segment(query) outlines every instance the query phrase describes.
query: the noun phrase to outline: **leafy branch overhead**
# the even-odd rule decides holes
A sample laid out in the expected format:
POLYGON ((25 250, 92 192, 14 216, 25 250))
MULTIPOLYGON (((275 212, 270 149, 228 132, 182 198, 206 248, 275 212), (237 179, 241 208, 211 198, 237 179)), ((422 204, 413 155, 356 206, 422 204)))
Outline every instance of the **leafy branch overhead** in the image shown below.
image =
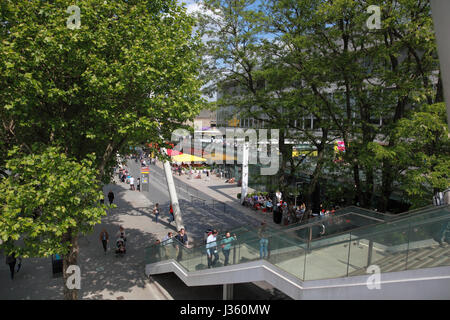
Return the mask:
POLYGON ((0 201, 1 205, 0 226, 0 238, 6 245, 7 250, 15 250, 21 257, 49 256, 53 254, 66 254, 71 243, 62 241, 63 235, 69 232, 74 236, 92 231, 95 224, 99 223, 102 216, 106 215, 106 206, 99 203, 104 194, 98 189, 97 172, 92 167, 94 160, 94 156, 90 155, 81 162, 69 158, 57 148, 50 147, 42 152, 24 156, 15 149, 10 152, 11 159, 7 161, 6 168, 12 173, 0 183, 0 201))

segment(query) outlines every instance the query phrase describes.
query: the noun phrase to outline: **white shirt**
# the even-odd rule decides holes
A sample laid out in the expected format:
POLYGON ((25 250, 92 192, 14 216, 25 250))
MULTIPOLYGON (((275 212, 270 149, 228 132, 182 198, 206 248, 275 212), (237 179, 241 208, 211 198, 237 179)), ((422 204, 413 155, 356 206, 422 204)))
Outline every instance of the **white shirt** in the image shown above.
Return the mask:
POLYGON ((130 179, 130 184, 134 184, 134 179, 132 176, 130 179))
POLYGON ((213 235, 215 234, 212 234, 207 237, 207 241, 206 248, 209 249, 207 248, 212 248, 217 246, 216 241, 216 236, 213 235))

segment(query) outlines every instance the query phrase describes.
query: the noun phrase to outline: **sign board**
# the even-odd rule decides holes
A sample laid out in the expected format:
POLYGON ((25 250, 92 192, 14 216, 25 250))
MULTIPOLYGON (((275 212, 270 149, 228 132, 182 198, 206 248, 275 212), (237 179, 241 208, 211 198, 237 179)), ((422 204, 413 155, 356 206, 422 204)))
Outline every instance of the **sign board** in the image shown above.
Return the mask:
POLYGON ((141 181, 142 185, 141 187, 143 192, 149 192, 149 174, 147 173, 142 173, 141 176, 141 181))

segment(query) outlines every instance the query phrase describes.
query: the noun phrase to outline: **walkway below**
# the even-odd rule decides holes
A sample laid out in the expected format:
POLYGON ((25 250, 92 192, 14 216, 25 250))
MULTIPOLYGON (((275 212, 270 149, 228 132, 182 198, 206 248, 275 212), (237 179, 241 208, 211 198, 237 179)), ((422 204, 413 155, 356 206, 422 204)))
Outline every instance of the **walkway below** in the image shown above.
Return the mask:
MULTIPOLYGON (((78 263, 82 273, 81 287, 79 299, 132 299, 136 300, 199 299, 222 299, 222 286, 187 287, 173 274, 161 274, 146 278, 144 271, 144 248, 163 238, 170 231, 175 232, 175 225, 168 223, 168 210, 169 200, 165 178, 162 168, 158 165, 151 168, 150 192, 129 191, 129 185, 117 181, 113 184, 105 186, 103 190, 106 195, 110 190, 114 191, 117 208, 110 210, 90 235, 81 237, 79 241, 80 251, 78 263), (127 235, 127 254, 123 257, 116 257, 112 250, 115 244, 115 235, 120 225, 124 225, 127 235), (109 249, 105 255, 98 235, 104 227, 110 235, 109 249), (161 204, 160 222, 156 223, 151 212, 156 201, 161 204)), ((1 254, 0 273, 0 299, 32 299, 40 300, 63 299, 63 277, 52 278, 51 258, 36 258, 24 259, 20 272, 16 274, 14 280, 10 279, 8 266, 4 263, 5 259, 1 254)), ((191 203, 188 194, 179 193, 179 199, 182 206, 185 225, 192 242, 202 241, 206 227, 213 227, 223 231, 243 225, 258 225, 260 217, 237 210, 227 211, 213 210, 191 203)), ((235 299, 260 299, 264 300, 285 297, 270 286, 261 282, 256 284, 248 283, 239 285, 239 294, 235 294, 235 299)), ((199 188, 199 195, 213 199, 221 192, 205 189, 209 194, 203 195, 200 186, 192 185, 199 188)), ((129 162, 130 171, 138 178, 140 168, 133 162, 129 162)), ((228 198, 227 205, 234 205, 250 211, 228 198)), ((183 181, 177 177, 177 186, 182 186, 183 181)), ((210 186, 214 186, 215 178, 212 178, 210 186)))

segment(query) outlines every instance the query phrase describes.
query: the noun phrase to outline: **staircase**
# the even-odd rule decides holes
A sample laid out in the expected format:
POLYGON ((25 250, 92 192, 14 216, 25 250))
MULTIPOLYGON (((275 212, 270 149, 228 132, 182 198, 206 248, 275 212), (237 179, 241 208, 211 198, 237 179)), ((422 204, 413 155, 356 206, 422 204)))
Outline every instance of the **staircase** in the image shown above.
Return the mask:
MULTIPOLYGON (((443 235, 450 222, 450 206, 442 206, 414 212, 411 216, 405 215, 379 221, 375 224, 368 224, 327 237, 317 238, 309 242, 298 237, 291 227, 284 230, 269 229, 269 244, 270 253, 268 258, 260 259, 259 252, 259 239, 255 227, 248 224, 231 231, 238 234, 238 241, 235 242, 230 255, 230 265, 222 266, 223 254, 219 253, 222 260, 212 269, 207 267, 206 248, 202 244, 188 249, 176 243, 164 247, 165 253, 160 253, 163 247, 156 245, 146 249, 146 275, 170 272, 174 272, 189 286, 241 283, 246 282, 265 281, 284 293, 294 299, 344 299, 378 299, 411 297, 427 299, 431 297, 450 298, 450 245, 439 246, 434 239, 443 235), (366 270, 369 264, 379 266, 382 274, 382 290, 368 291, 367 282, 369 275, 366 270)), ((351 214, 360 216, 365 214, 360 211, 351 214)), ((309 228, 312 224, 305 224, 299 228, 309 228)), ((209 210, 207 206, 198 210, 209 210)))

